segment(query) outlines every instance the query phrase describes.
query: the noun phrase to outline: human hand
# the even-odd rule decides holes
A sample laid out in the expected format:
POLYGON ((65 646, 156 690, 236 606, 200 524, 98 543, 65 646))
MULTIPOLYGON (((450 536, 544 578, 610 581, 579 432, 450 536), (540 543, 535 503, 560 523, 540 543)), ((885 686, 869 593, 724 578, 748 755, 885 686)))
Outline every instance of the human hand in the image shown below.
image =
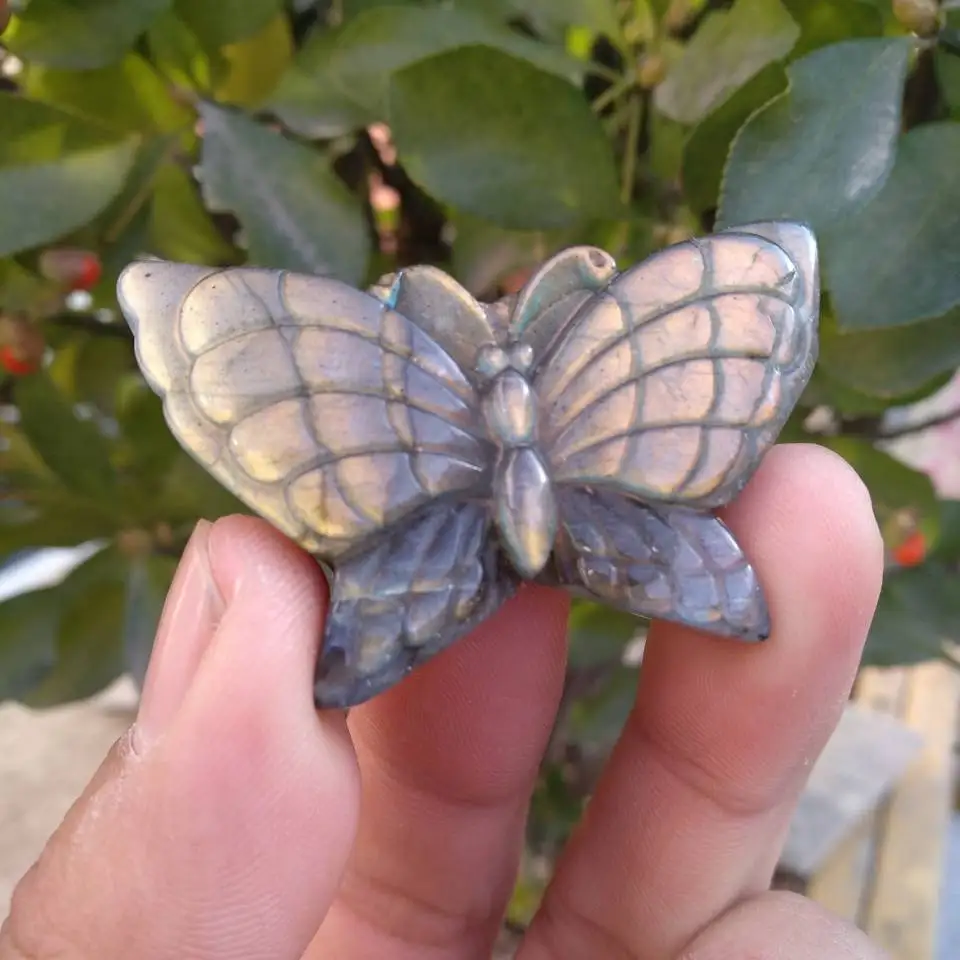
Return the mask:
MULTIPOLYGON (((560 592, 530 586, 477 631, 390 691, 349 714, 314 712, 311 679, 327 596, 316 563, 258 519, 230 518, 197 528, 168 598, 136 723, 115 747, 15 894, 11 916, 0 931, 0 960, 260 960, 456 960, 488 957, 514 882, 528 802, 560 699, 564 672, 567 601, 560 592)), ((850 689, 879 591, 883 552, 867 493, 848 466, 820 446, 776 447, 726 518, 759 571, 770 603, 774 635, 760 647, 727 642, 659 622, 649 634, 636 707, 518 954, 519 960, 875 960, 882 955, 862 935, 798 896, 766 892, 794 806, 812 763, 833 731, 850 689)))

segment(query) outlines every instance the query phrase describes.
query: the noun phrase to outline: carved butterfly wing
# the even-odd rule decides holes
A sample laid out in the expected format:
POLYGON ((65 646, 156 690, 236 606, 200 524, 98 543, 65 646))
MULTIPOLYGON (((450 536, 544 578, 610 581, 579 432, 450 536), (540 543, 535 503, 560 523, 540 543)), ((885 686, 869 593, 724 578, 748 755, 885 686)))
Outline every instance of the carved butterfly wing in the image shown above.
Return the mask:
POLYGON ((218 270, 152 261, 133 264, 121 277, 118 289, 122 308, 135 334, 138 362, 153 388, 163 397, 166 419, 180 443, 232 492, 317 557, 336 564, 328 639, 331 655, 321 662, 320 691, 329 703, 343 705, 455 639, 474 614, 496 596, 479 556, 487 556, 488 525, 468 499, 488 495, 493 452, 484 432, 476 389, 461 366, 471 347, 466 338, 492 337, 483 309, 438 272, 425 269, 397 282, 385 302, 332 280, 259 269, 218 270), (442 316, 462 320, 448 350, 438 343, 442 316), (422 326, 409 317, 426 303, 431 305, 422 326), (433 542, 428 532, 438 525, 447 540, 433 542), (360 619, 348 630, 347 613, 360 619), (339 672, 326 670, 339 657, 339 672))
POLYGON ((606 486, 649 502, 666 501, 703 509, 727 504, 745 484, 782 427, 811 374, 816 355, 816 325, 819 299, 816 248, 811 231, 797 224, 776 224, 750 227, 670 247, 620 275, 577 312, 539 369, 535 384, 542 409, 541 442, 550 459, 556 482, 606 486), (768 229, 776 242, 757 233, 768 229))
POLYGON ((812 233, 802 225, 770 222, 670 247, 617 277, 587 301, 552 340, 535 379, 542 412, 541 442, 550 460, 561 512, 560 581, 646 616, 674 619, 720 633, 758 638, 766 634, 767 616, 759 584, 741 551, 718 519, 688 513, 725 505, 742 489, 775 439, 809 379, 816 359, 819 286, 816 245, 812 233), (586 487, 605 492, 593 509, 573 490, 586 487), (639 533, 627 543, 619 531, 627 512, 639 533), (597 526, 592 542, 587 520, 597 526))
POLYGON ((755 573, 729 530, 718 517, 681 507, 647 506, 612 490, 586 490, 570 486, 560 488, 558 498, 562 521, 551 568, 543 581, 572 588, 573 592, 640 616, 670 620, 722 635, 751 641, 764 640, 770 633, 769 612, 755 573))
POLYGON ((319 706, 345 708, 362 702, 400 681, 403 677, 467 633, 494 612, 514 592, 518 578, 504 565, 503 556, 490 532, 489 508, 484 504, 443 502, 430 507, 408 524, 394 529, 367 551, 337 566, 335 589, 327 619, 324 644, 318 665, 314 697, 319 706))

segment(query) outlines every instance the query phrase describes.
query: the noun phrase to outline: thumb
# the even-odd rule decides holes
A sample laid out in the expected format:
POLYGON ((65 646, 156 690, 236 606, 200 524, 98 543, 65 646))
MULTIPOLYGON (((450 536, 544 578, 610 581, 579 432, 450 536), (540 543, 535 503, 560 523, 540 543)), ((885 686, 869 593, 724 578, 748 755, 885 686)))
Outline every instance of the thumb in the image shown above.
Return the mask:
POLYGON ((0 960, 45 960, 67 956, 88 960, 181 958, 298 960, 320 924, 334 894, 352 844, 359 805, 359 778, 343 715, 314 712, 312 678, 326 596, 322 572, 307 556, 261 521, 243 516, 198 526, 182 560, 164 610, 136 723, 115 747, 14 894, 10 916, 0 932, 0 960))

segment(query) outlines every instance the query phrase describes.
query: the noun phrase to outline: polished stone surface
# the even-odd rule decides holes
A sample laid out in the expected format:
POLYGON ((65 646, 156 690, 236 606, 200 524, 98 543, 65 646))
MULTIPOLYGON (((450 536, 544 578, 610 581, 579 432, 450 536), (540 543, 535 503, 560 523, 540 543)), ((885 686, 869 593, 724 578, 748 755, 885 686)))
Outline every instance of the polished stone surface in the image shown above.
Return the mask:
POLYGON ((763 640, 770 631, 762 588, 741 548, 711 512, 736 498, 779 434, 809 378, 816 360, 820 293, 816 240, 807 226, 764 222, 676 244, 621 272, 608 253, 593 247, 571 247, 550 258, 516 295, 486 305, 434 266, 409 267, 363 293, 332 279, 252 268, 219 269, 158 261, 131 263, 118 281, 118 299, 135 336, 138 361, 181 444, 225 486, 333 570, 332 609, 317 670, 315 694, 318 707, 352 707, 387 689, 491 615, 523 580, 542 580, 640 616, 658 616, 742 640, 763 640), (622 523, 632 524, 635 543, 622 550, 622 523))

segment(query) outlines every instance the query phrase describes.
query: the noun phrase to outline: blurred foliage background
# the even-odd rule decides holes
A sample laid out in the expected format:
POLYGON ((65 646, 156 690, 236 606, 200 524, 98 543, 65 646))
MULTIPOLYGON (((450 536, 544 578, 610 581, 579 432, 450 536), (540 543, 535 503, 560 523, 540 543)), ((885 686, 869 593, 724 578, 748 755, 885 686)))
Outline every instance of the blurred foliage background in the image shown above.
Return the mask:
MULTIPOLYGON (((158 402, 136 371, 129 332, 117 313, 115 278, 129 259, 144 255, 207 264, 252 264, 328 274, 363 285, 406 263, 438 263, 482 298, 514 290, 542 258, 571 243, 595 242, 627 266, 666 244, 722 226, 771 217, 811 223, 821 244, 824 288, 821 362, 783 438, 827 444, 849 460, 868 483, 888 547, 889 569, 866 655, 876 665, 943 657, 960 621, 960 508, 939 497, 930 478, 891 456, 888 443, 901 432, 888 413, 938 392, 960 364, 960 3, 929 0, 337 0, 0 0, 0 559, 41 547, 93 544, 96 549, 60 584, 0 602, 0 697, 42 707, 94 694, 125 671, 141 677, 166 589, 193 523, 243 509, 172 441, 158 402)), ((551 859, 574 822, 635 694, 637 621, 583 603, 572 610, 569 681, 530 823, 530 859, 513 907, 519 921, 532 908, 551 859)))

